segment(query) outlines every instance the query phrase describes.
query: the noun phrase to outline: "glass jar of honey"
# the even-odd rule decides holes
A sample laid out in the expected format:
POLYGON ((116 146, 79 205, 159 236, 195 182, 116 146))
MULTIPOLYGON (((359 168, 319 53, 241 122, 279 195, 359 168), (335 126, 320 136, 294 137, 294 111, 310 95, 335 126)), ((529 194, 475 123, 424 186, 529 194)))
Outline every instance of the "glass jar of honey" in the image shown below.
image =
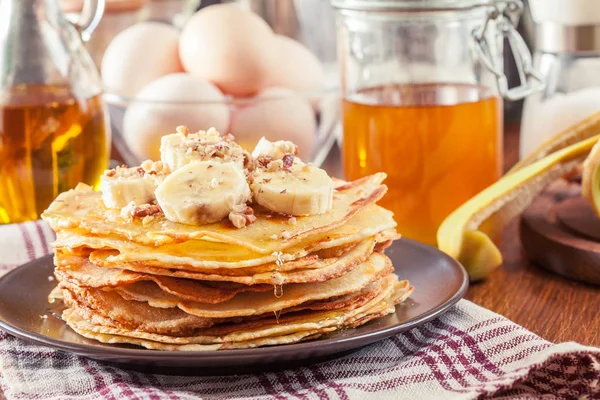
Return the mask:
POLYGON ((526 46, 514 27, 522 8, 521 1, 459 0, 330 0, 337 11, 338 39, 338 59, 340 64, 343 101, 343 165, 346 179, 351 180, 380 171, 387 173, 386 183, 390 190, 380 203, 394 212, 399 231, 406 237, 435 245, 438 225, 457 207, 499 178, 502 171, 503 98, 515 100, 542 89, 543 84, 531 67, 531 58, 526 46), (506 38, 514 54, 522 80, 518 87, 509 88, 503 70, 503 43, 506 38))

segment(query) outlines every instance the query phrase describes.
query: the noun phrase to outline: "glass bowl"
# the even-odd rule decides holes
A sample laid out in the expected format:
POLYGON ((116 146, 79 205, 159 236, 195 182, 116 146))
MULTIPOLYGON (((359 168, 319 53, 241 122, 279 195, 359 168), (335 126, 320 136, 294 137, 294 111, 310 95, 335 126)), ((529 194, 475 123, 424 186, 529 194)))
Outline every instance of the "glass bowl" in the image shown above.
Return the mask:
MULTIPOLYGON (((279 0, 275 2, 265 2, 261 0, 221 0, 220 2, 232 2, 260 16, 270 25, 274 33, 290 37, 306 46, 322 64, 325 75, 326 88, 316 92, 301 92, 269 90, 269 95, 251 98, 239 98, 227 97, 222 101, 170 102, 131 98, 106 90, 104 97, 110 113, 114 144, 124 162, 130 165, 137 165, 146 158, 159 159, 160 136, 174 132, 177 125, 185 125, 191 131, 205 130, 213 126, 223 134, 232 133, 243 147, 250 151, 262 135, 271 140, 291 140, 299 146, 301 159, 320 165, 334 143, 340 114, 339 79, 335 50, 335 25, 333 12, 328 3, 320 0, 303 0, 301 7, 295 0, 279 0), (218 109, 221 116, 229 114, 229 124, 224 123, 224 118, 201 117, 218 109)), ((130 18, 119 25, 111 21, 126 18, 124 13, 108 13, 103 22, 108 28, 102 46, 90 50, 95 59, 101 60, 105 46, 117 33, 135 22, 150 21, 160 21, 180 29, 200 5, 204 6, 214 3, 195 0, 177 1, 145 0, 146 7, 135 12, 135 19, 130 18), (169 11, 150 12, 162 3, 170 3, 169 11)))
POLYGON ((340 104, 339 92, 337 87, 309 93, 277 94, 251 98, 227 98, 222 102, 211 101, 185 102, 168 102, 125 98, 113 93, 105 92, 104 97, 108 107, 112 128, 113 142, 123 161, 128 165, 138 165, 145 159, 159 160, 160 136, 175 132, 177 125, 185 125, 192 132, 209 129, 212 125, 210 118, 203 118, 203 113, 210 115, 211 110, 227 110, 229 115, 229 123, 215 126, 223 134, 232 133, 240 145, 251 152, 258 140, 263 136, 272 141, 279 140, 290 140, 298 145, 301 159, 320 166, 335 143, 339 128, 340 104))

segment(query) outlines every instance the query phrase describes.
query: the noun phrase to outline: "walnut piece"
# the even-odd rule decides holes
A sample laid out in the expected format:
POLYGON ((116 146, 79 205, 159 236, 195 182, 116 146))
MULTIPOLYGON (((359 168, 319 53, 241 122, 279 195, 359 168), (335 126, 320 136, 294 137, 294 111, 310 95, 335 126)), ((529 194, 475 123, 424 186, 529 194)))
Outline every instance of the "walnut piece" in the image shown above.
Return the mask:
POLYGON ((229 219, 234 226, 239 229, 251 224, 256 221, 257 218, 254 215, 253 209, 248 206, 243 205, 234 207, 234 210, 229 213, 229 219))
POLYGON ((283 167, 287 169, 291 168, 293 166, 294 160, 294 156, 291 154, 285 154, 282 160, 283 162, 283 167))
POLYGON ((146 160, 141 163, 140 167, 148 174, 157 175, 168 175, 169 173, 168 165, 160 161, 156 161, 146 160))
POLYGON ((176 131, 181 134, 187 137, 190 132, 188 128, 186 126, 180 125, 181 126, 177 126, 176 131))
POLYGON ((284 164, 283 160, 279 159, 280 160, 276 160, 272 161, 267 165, 266 170, 269 172, 275 172, 283 169, 284 165, 284 164))
POLYGON ((121 212, 121 216, 128 219, 137 218, 142 218, 154 216, 163 212, 159 205, 153 204, 143 204, 138 206, 132 201, 126 206, 122 208, 121 212))

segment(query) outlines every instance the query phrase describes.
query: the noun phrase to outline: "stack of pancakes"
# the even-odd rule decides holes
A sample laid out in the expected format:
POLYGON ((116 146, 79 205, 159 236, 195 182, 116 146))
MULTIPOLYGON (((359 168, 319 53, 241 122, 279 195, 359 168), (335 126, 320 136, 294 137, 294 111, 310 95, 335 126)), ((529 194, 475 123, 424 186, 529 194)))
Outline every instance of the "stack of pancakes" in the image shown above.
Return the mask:
POLYGON ((153 218, 127 219, 118 210, 105 208, 99 193, 84 185, 60 195, 42 216, 58 234, 55 246, 55 272, 61 297, 66 306, 61 318, 77 333, 104 343, 128 343, 161 350, 208 350, 242 348, 293 343, 317 338, 340 329, 359 326, 395 311, 395 305, 406 299, 413 290, 408 281, 399 281, 389 258, 382 253, 398 236, 391 212, 374 204, 385 194, 384 174, 377 174, 350 183, 335 181, 332 211, 325 214, 302 217, 286 217, 255 206, 256 222, 242 229, 235 229, 228 220, 201 226, 185 225, 169 221, 160 215, 153 218))

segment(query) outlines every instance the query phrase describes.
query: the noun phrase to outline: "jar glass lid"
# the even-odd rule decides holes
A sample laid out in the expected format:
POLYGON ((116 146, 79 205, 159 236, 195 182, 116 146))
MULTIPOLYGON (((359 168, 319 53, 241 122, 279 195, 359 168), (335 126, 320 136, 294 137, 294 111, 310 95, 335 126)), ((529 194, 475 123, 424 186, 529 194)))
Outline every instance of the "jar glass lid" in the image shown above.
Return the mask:
POLYGON ((336 8, 353 10, 376 11, 416 11, 465 9, 487 5, 492 5, 498 2, 498 0, 331 0, 332 6, 336 8))

